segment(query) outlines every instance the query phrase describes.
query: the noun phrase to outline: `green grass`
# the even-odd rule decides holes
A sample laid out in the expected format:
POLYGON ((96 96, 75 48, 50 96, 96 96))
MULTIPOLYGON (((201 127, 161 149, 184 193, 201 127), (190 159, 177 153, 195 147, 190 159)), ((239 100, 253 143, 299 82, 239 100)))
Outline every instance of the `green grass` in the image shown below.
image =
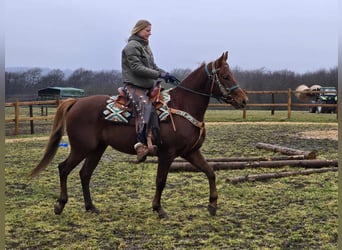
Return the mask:
MULTIPOLYGON (((53 214, 53 205, 58 196, 59 186, 57 164, 65 159, 69 149, 61 148, 48 168, 36 179, 30 181, 25 177, 40 159, 46 140, 30 140, 25 142, 15 143, 6 143, 5 165, 6 183, 5 187, 6 249, 337 249, 337 172, 284 178, 260 182, 248 182, 235 185, 226 182, 227 178, 246 174, 282 171, 291 168, 273 169, 217 171, 217 185, 219 195, 217 217, 211 217, 206 210, 209 193, 207 181, 203 173, 170 173, 162 199, 162 203, 171 217, 167 220, 160 220, 156 214, 152 212, 151 204, 155 188, 156 164, 145 164, 135 165, 128 162, 136 157, 107 149, 92 178, 91 189, 95 205, 101 210, 101 214, 97 215, 85 212, 78 172, 80 167, 73 171, 69 178, 69 202, 60 216, 53 214)), ((297 132, 310 131, 326 131, 337 130, 337 124, 260 124, 242 123, 234 124, 207 124, 207 138, 202 151, 206 157, 258 156, 275 155, 275 153, 258 149, 254 146, 258 142, 272 143, 307 150, 317 150, 320 159, 338 159, 337 140, 297 138, 297 132)))
MULTIPOLYGON (((292 111, 290 120, 289 120, 287 111, 282 111, 276 110, 273 116, 270 111, 262 110, 246 110, 246 118, 243 118, 243 110, 224 109, 226 110, 207 110, 205 117, 205 122, 291 122, 334 123, 338 122, 336 114, 313 114, 306 111, 292 111)), ((52 120, 48 120, 46 121, 34 121, 34 128, 35 134, 46 134, 50 132, 52 120)), ((19 127, 19 131, 20 135, 26 135, 30 134, 30 121, 20 122, 19 127)), ((6 124, 5 129, 6 136, 10 136, 14 135, 14 121, 6 124)), ((7 107, 6 110, 6 119, 14 118, 14 109, 7 107)), ((27 108, 21 108, 20 117, 29 116, 29 112, 27 108)), ((40 116, 40 108, 36 107, 33 110, 34 116, 40 116)), ((49 115, 53 115, 56 109, 52 107, 48 109, 49 115)))
POLYGON ((274 115, 272 115, 270 110, 246 110, 246 118, 243 118, 243 110, 208 110, 206 113, 205 120, 208 122, 225 122, 229 121, 234 122, 303 122, 326 123, 338 123, 337 114, 322 114, 310 113, 307 111, 292 111, 290 119, 288 117, 288 112, 281 110, 282 111, 276 110, 274 113, 274 115))
MULTIPOLYGON (((260 121, 268 121, 281 122, 285 121, 292 122, 330 122, 337 123, 337 114, 313 114, 306 111, 291 111, 291 116, 289 120, 287 110, 275 110, 274 115, 272 115, 270 110, 246 110, 246 118, 243 118, 243 111, 230 108, 231 109, 208 109, 206 113, 206 121, 209 122, 243 121, 249 121, 253 122, 260 121)), ((5 118, 7 119, 14 118, 14 107, 5 107, 5 118)), ((20 117, 29 117, 29 108, 20 106, 19 113, 20 117)), ((33 110, 33 116, 41 116, 41 108, 34 105, 33 110)), ((54 107, 48 107, 48 115, 54 115, 56 108, 54 107)), ((43 110, 44 114, 45 114, 45 109, 43 110)))

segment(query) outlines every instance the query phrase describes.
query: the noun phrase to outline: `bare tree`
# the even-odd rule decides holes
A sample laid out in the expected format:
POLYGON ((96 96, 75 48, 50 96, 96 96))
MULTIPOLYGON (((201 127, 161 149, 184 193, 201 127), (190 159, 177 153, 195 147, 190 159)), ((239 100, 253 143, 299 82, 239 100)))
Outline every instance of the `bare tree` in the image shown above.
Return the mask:
MULTIPOLYGON (((117 93, 117 88, 122 85, 122 77, 121 72, 116 70, 106 71, 93 71, 80 68, 76 70, 66 79, 63 71, 58 69, 52 70, 46 75, 42 77, 42 69, 38 68, 33 68, 23 72, 5 72, 5 82, 6 100, 12 97, 20 100, 19 96, 27 98, 27 95, 36 96, 39 89, 51 86, 66 86, 80 88, 85 90, 86 95, 105 94, 113 95, 117 93)), ((316 84, 324 86, 332 86, 337 87, 338 68, 337 66, 329 70, 322 69, 317 71, 300 74, 288 70, 270 71, 264 68, 253 70, 244 70, 238 67, 233 68, 233 72, 238 83, 246 90, 286 90, 289 88, 294 89, 300 84, 305 84, 309 86, 316 84)), ((173 69, 170 73, 182 81, 193 71, 189 69, 173 69)), ((268 95, 251 95, 249 97, 251 103, 269 103, 272 97, 268 95)), ((284 95, 275 95, 275 102, 286 102, 284 95)), ((164 88, 174 87, 172 84, 166 84, 164 88)))
POLYGON ((43 76, 42 77, 39 86, 42 88, 50 86, 63 86, 65 85, 64 80, 65 76, 63 71, 59 69, 54 69, 56 70, 51 70, 47 75, 43 76))
POLYGON ((41 78, 42 73, 42 69, 38 68, 34 68, 30 69, 25 72, 24 71, 25 82, 26 86, 31 87, 39 83, 41 78))

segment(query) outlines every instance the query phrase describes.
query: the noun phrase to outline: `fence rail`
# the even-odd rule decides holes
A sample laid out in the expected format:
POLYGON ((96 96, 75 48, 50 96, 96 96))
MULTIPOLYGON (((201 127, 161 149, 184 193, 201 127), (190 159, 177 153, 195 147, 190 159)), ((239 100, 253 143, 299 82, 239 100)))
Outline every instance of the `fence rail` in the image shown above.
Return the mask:
MULTIPOLYGON (((19 123, 24 122, 30 121, 30 126, 31 134, 34 134, 34 121, 52 121, 56 115, 48 115, 48 107, 57 107, 63 100, 55 99, 57 100, 41 101, 30 101, 20 102, 18 101, 5 103, 5 107, 14 107, 14 113, 13 117, 5 118, 5 123, 14 123, 14 134, 17 135, 19 134, 19 123), (20 107, 29 107, 29 115, 23 116, 20 115, 20 107), (36 107, 40 107, 41 111, 40 115, 34 115, 33 109, 34 105, 36 107)), ((291 117, 291 112, 294 107, 322 107, 331 107, 336 108, 336 115, 337 113, 337 104, 323 104, 301 103, 292 103, 292 94, 299 93, 299 91, 289 90, 273 91, 246 91, 248 95, 253 94, 261 95, 265 94, 267 95, 272 94, 272 103, 249 103, 246 108, 242 109, 242 118, 246 120, 248 108, 259 107, 263 108, 267 107, 271 108, 272 115, 274 112, 274 108, 279 107, 287 108, 287 118, 290 119, 291 117), (274 94, 280 94, 287 95, 287 102, 281 103, 275 103, 274 98, 274 94)), ((209 104, 209 107, 231 107, 231 104, 209 104)), ((310 91, 306 93, 320 93, 320 91, 310 91)))

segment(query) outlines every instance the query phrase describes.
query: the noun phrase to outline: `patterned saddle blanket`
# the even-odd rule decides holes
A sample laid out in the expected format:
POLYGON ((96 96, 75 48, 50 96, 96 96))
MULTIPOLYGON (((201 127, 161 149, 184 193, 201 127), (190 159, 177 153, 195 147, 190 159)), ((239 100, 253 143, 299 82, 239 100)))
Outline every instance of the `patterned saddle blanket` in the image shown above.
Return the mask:
MULTIPOLYGON (((105 110, 103 110, 103 114, 106 120, 118 123, 128 123, 133 116, 132 108, 127 96, 125 92, 119 87, 119 95, 110 96, 108 100, 107 99, 107 104, 105 110)), ((168 106, 167 105, 171 98, 169 92, 172 89, 163 90, 159 91, 157 95, 153 97, 153 101, 152 102, 155 107, 157 113, 160 121, 164 121, 168 118, 169 114, 168 106)))

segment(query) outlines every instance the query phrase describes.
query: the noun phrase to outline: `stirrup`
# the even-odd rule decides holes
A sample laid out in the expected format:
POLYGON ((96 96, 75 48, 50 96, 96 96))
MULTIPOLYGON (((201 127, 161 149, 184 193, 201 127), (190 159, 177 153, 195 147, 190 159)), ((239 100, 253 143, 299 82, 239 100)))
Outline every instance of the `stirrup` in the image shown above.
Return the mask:
POLYGON ((148 156, 149 155, 150 156, 156 156, 157 155, 158 147, 157 145, 152 145, 152 149, 150 148, 148 148, 149 152, 148 156))
POLYGON ((147 155, 149 154, 149 150, 147 146, 140 142, 139 142, 134 145, 134 149, 136 150, 137 154, 137 160, 138 162, 142 162, 146 160, 147 155))

